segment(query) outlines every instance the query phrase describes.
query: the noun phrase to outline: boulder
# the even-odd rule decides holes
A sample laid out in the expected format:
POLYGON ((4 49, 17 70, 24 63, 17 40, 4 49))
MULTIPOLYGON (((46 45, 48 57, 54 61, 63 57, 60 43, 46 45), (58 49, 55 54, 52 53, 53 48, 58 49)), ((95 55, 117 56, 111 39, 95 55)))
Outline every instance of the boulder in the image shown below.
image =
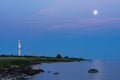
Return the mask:
POLYGON ((52 74, 57 75, 59 74, 59 72, 55 72, 52 74))
POLYGON ((97 73, 100 72, 96 69, 89 69, 88 73, 97 73))
POLYGON ((30 67, 26 67, 28 68, 24 69, 23 73, 31 76, 37 74, 41 72, 43 72, 45 71, 41 69, 35 70, 30 67))

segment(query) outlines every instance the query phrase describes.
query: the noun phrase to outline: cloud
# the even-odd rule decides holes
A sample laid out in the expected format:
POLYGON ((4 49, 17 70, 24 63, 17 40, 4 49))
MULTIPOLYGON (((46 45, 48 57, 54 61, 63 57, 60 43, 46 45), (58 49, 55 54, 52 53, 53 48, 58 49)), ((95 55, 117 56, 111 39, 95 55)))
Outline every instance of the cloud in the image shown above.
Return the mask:
POLYGON ((92 19, 88 19, 78 20, 79 23, 84 23, 89 25, 92 24, 98 24, 107 23, 111 22, 120 21, 120 18, 101 18, 97 19, 91 18, 92 19))
POLYGON ((43 9, 39 11, 34 15, 37 16, 53 16, 51 17, 56 16, 61 16, 62 15, 60 11, 56 9, 52 8, 45 8, 47 9, 43 9))
POLYGON ((102 6, 108 6, 117 4, 114 2, 110 2, 108 3, 104 1, 93 1, 87 2, 89 1, 84 1, 76 0, 78 1, 68 0, 59 0, 57 1, 55 0, 52 6, 50 6, 47 8, 46 8, 39 10, 36 14, 35 12, 35 16, 38 16, 36 17, 41 16, 50 16, 48 17, 52 16, 52 17, 56 16, 54 17, 59 16, 63 16, 63 14, 66 15, 66 13, 72 14, 70 13, 75 13, 75 11, 79 12, 80 10, 83 11, 83 9, 86 10, 88 10, 89 7, 89 10, 93 10, 95 8, 100 8, 102 6))
MULTIPOLYGON (((107 24, 105 23, 110 24, 113 22, 120 22, 120 18, 100 18, 98 19, 92 18, 88 19, 87 19, 73 20, 69 21, 63 24, 59 24, 49 27, 50 30, 59 29, 66 29, 79 28, 88 28, 98 26, 103 24, 107 24)), ((113 23, 113 25, 114 25, 114 24, 113 23)), ((119 23, 119 25, 120 25, 120 24, 119 23)))

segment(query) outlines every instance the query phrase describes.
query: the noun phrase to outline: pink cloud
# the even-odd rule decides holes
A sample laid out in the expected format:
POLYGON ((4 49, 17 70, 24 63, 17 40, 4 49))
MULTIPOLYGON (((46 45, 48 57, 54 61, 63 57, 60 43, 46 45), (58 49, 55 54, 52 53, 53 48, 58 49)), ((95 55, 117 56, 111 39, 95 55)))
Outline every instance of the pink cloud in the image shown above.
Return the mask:
POLYGON ((95 26, 103 24, 108 23, 108 24, 112 22, 120 21, 120 18, 108 18, 104 19, 103 17, 103 19, 101 18, 97 19, 93 18, 89 19, 85 19, 77 20, 69 21, 63 24, 60 24, 49 27, 50 30, 59 29, 68 29, 72 28, 70 29, 75 28, 87 28, 85 27, 89 28, 94 26, 95 28, 95 26))
POLYGON ((36 16, 45 16, 43 15, 48 16, 58 16, 62 15, 60 11, 56 9, 52 8, 45 8, 47 9, 43 9, 36 13, 36 16))
POLYGON ((120 18, 106 18, 102 19, 102 18, 97 19, 91 18, 92 19, 88 19, 78 20, 79 23, 92 24, 99 24, 111 22, 118 21, 120 21, 120 18))

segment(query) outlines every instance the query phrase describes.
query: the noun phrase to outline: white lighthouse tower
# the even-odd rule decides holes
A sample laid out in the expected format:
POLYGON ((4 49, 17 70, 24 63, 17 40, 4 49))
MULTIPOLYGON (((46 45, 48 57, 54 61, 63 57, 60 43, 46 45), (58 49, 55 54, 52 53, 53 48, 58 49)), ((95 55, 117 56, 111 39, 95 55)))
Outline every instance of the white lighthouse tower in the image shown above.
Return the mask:
POLYGON ((21 56, 21 40, 18 40, 18 56, 21 56))

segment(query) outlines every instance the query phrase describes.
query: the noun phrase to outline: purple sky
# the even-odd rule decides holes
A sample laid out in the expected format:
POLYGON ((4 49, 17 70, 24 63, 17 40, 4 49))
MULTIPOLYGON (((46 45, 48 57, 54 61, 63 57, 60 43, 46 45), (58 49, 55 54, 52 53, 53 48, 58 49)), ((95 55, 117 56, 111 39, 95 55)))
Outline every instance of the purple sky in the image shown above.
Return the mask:
POLYGON ((120 58, 120 8, 119 10, 120 1, 118 0, 112 0, 108 1, 102 0, 91 0, 93 1, 87 0, 35 0, 0 0, 0 50, 0 54, 17 54, 17 42, 19 38, 22 42, 22 53, 23 55, 27 54, 32 55, 30 54, 35 53, 36 55, 55 56, 59 53, 63 55, 64 56, 78 57, 93 58, 120 58), (93 14, 93 10, 97 10, 99 14, 95 15, 93 14))

